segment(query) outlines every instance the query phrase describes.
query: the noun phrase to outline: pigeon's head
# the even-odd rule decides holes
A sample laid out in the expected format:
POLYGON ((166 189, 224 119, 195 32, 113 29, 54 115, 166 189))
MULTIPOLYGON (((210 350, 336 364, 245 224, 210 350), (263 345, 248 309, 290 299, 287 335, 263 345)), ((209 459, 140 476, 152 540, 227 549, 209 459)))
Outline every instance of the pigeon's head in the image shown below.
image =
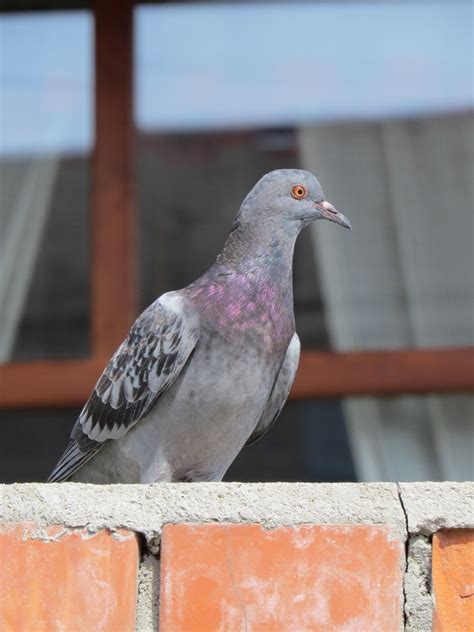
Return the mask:
POLYGON ((269 221, 290 227, 295 226, 300 229, 312 221, 319 219, 325 219, 350 229, 351 225, 349 220, 326 200, 320 184, 316 177, 308 171, 293 169, 282 169, 270 172, 260 179, 244 200, 239 216, 241 220, 259 223, 269 221))

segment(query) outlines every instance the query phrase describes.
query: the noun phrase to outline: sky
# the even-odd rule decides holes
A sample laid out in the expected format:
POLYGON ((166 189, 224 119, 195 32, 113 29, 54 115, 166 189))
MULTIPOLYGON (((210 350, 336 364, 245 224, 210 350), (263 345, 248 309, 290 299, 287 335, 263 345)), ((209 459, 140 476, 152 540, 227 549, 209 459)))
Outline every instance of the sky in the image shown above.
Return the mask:
MULTIPOLYGON (((135 123, 140 130, 214 130, 297 125, 310 122, 317 124, 353 119, 380 119, 464 110, 473 106, 472 8, 469 0, 433 1, 416 2, 362 3, 214 4, 139 6, 135 11, 135 123)), ((90 12, 49 12, 0 16, 0 155, 39 152, 88 151, 93 141, 93 22, 90 12)))

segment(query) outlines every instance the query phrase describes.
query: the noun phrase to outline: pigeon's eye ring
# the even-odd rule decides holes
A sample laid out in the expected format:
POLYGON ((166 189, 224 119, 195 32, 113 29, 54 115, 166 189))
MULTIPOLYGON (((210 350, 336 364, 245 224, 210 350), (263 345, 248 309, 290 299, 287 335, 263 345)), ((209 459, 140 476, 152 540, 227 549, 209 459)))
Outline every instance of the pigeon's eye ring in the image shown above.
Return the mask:
POLYGON ((304 186, 300 184, 296 184, 298 185, 293 186, 291 192, 292 197, 296 199, 300 199, 304 198, 306 194, 306 190, 304 186))

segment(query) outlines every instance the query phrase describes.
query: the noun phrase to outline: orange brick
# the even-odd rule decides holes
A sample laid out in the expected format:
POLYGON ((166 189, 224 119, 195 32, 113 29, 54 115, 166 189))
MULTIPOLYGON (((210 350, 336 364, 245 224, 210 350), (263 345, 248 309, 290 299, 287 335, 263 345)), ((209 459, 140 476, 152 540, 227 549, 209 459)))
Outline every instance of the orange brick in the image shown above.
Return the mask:
POLYGON ((434 632, 472 632, 474 628, 474 530, 464 529, 441 530, 433 536, 432 570, 434 594, 435 594, 435 611, 433 625, 434 632))
POLYGON ((136 601, 136 588, 139 551, 135 535, 128 531, 120 531, 114 535, 105 530, 93 535, 83 531, 68 532, 63 527, 49 527, 46 532, 47 538, 39 539, 39 530, 32 524, 1 525, 0 535, 0 631, 5 632, 22 632, 59 631, 76 632, 95 631, 126 632, 134 630, 136 601))
POLYGON ((400 567, 402 547, 400 542, 391 540, 385 528, 374 526, 320 526, 304 525, 266 530, 259 525, 201 524, 179 524, 164 526, 162 541, 160 632, 241 632, 301 632, 306 631, 399 632, 401 613, 400 597, 402 577, 400 567))

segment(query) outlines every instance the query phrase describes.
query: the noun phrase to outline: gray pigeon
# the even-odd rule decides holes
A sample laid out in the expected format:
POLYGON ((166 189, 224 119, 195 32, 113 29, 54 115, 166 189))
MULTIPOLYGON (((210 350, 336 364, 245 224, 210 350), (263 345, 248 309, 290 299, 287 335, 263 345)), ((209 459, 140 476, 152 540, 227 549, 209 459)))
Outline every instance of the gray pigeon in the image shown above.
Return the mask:
POLYGON ((158 481, 219 481, 242 448, 260 438, 276 420, 288 396, 298 365, 300 344, 295 328, 292 285, 292 263, 295 241, 301 229, 315 219, 326 219, 351 229, 350 221, 326 201, 319 182, 311 173, 301 170, 276 170, 261 178, 244 200, 223 249, 210 269, 197 280, 183 289, 162 295, 140 315, 105 369, 73 428, 68 446, 49 478, 51 482, 68 480, 97 483, 152 483, 158 481))

